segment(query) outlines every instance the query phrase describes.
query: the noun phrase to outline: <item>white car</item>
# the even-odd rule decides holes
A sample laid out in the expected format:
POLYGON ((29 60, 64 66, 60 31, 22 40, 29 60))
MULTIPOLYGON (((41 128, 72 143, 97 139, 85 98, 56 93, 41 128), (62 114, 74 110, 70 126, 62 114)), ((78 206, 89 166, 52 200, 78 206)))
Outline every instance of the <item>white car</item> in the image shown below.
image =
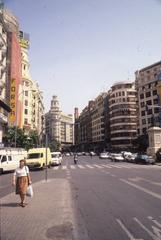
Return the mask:
POLYGON ((51 165, 54 166, 61 165, 62 161, 62 156, 61 152, 51 152, 51 159, 52 157, 51 165))
POLYGON ((110 158, 110 154, 107 152, 102 152, 101 154, 100 152, 99 158, 103 159, 107 159, 110 158))
POLYGON ((123 162, 124 160, 124 158, 121 153, 115 153, 111 154, 111 161, 117 162, 115 161, 123 162))

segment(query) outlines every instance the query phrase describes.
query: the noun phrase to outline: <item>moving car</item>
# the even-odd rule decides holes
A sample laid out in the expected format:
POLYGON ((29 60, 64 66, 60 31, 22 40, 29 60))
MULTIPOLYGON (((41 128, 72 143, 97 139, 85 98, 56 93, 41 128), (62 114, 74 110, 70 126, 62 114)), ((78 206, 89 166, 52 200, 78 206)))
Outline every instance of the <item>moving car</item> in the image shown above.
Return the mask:
POLYGON ((32 148, 34 149, 29 149, 28 154, 28 156, 26 162, 27 166, 31 169, 37 168, 40 169, 44 169, 46 166, 50 167, 51 165, 51 155, 50 148, 32 148))
POLYGON ((155 162, 155 161, 151 156, 144 154, 137 154, 137 156, 135 158, 135 163, 148 164, 154 164, 155 162))
POLYGON ((51 165, 53 166, 57 165, 61 165, 62 161, 62 156, 61 152, 51 152, 51 165))

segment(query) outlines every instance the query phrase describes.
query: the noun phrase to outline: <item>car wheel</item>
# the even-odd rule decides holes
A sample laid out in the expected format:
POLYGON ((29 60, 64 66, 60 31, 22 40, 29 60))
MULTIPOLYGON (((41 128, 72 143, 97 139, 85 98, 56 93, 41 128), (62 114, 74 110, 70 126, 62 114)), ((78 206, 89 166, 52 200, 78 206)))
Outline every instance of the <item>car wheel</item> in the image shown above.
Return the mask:
POLYGON ((4 169, 0 168, 0 174, 3 174, 3 170, 4 169))

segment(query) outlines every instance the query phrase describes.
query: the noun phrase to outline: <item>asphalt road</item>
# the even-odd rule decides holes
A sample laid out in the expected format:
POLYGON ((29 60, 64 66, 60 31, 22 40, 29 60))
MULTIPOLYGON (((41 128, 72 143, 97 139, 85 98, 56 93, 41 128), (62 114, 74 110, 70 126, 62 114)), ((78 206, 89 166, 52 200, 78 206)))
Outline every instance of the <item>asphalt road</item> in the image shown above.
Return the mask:
MULTIPOLYGON (((88 157, 84 156, 79 158, 78 165, 74 165, 73 161, 73 157, 65 157, 61 166, 42 171, 32 171, 31 173, 33 182, 36 182, 46 178, 46 172, 47 174, 47 178, 62 179, 66 179, 70 182, 74 213, 79 228, 85 232, 86 239, 91 240, 161 240, 161 167, 157 166, 130 164, 132 163, 114 163, 107 160, 103 160, 96 157, 88 157)), ((12 173, 0 175, 0 198, 15 190, 11 187, 11 181, 12 173)))

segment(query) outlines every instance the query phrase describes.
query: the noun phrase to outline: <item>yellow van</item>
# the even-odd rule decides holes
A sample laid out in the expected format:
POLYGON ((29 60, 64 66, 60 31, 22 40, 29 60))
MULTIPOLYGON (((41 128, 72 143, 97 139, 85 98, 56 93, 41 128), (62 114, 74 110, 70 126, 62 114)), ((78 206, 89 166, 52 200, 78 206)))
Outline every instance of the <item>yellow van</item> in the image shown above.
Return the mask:
POLYGON ((46 164, 49 168, 51 165, 51 155, 50 148, 32 148, 34 149, 29 149, 28 152, 28 156, 26 161, 27 165, 30 169, 38 168, 43 169, 46 167, 46 164))

